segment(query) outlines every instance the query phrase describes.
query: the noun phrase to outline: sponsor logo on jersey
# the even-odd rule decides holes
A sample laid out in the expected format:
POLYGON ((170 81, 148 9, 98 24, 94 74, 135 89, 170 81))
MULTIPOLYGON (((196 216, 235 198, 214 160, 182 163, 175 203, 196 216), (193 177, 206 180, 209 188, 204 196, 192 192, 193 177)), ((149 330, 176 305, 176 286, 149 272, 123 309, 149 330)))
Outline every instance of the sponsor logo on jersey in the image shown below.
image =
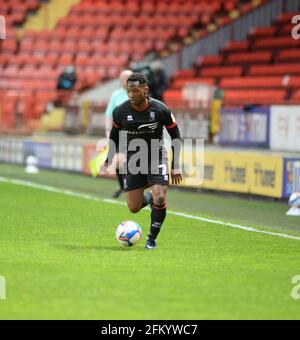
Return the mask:
POLYGON ((150 130, 155 130, 158 126, 158 122, 154 123, 153 123, 141 125, 137 128, 139 129, 146 128, 152 129, 150 130))
POLYGON ((127 117, 127 121, 133 121, 133 116, 132 115, 128 115, 127 117))

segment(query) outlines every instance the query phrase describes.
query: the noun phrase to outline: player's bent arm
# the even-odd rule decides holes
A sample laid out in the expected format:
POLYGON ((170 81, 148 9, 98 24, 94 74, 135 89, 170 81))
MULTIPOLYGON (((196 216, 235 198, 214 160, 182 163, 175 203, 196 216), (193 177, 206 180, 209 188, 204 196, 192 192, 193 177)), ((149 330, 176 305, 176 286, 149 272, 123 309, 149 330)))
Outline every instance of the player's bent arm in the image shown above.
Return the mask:
POLYGON ((171 138, 172 142, 172 151, 173 155, 172 162, 172 170, 177 170, 181 169, 180 164, 180 155, 182 147, 182 142, 180 133, 179 129, 177 125, 176 125, 172 128, 167 130, 171 138))
POLYGON ((172 184, 179 185, 182 181, 182 173, 180 165, 180 155, 182 147, 182 142, 180 132, 178 127, 176 123, 176 125, 170 129, 168 129, 169 135, 171 136, 172 142, 172 154, 173 152, 172 165, 171 174, 172 184))
POLYGON ((112 129, 110 133, 109 142, 109 149, 107 158, 104 164, 105 164, 106 167, 112 164, 117 149, 119 145, 119 135, 120 129, 114 122, 113 125, 112 129))

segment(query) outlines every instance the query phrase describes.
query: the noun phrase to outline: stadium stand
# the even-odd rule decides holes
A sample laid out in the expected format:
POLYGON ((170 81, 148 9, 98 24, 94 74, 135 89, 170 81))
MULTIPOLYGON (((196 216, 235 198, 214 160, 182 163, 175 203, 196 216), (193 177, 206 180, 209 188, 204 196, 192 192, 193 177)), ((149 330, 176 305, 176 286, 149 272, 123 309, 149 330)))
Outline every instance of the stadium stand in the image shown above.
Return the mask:
POLYGON ((201 56, 197 59, 193 70, 182 70, 175 75, 171 84, 171 88, 166 91, 164 97, 168 105, 176 107, 182 103, 182 89, 185 84, 198 82, 213 84, 224 90, 224 105, 231 106, 250 104, 272 104, 299 103, 300 95, 300 40, 292 39, 291 34, 292 30, 291 19, 296 13, 281 14, 271 27, 258 28, 249 33, 247 40, 240 42, 230 42, 225 48, 221 50, 219 55, 207 56, 201 56))
MULTIPOLYGON (((8 24, 7 39, 0 42, 0 89, 2 98, 9 95, 8 104, 2 107, 4 117, 13 115, 16 106, 22 116, 39 119, 48 101, 57 98, 56 81, 59 75, 66 66, 71 64, 75 66, 78 78, 76 90, 92 87, 100 81, 117 77, 121 69, 132 63, 143 60, 148 52, 160 53, 175 44, 179 49, 183 44, 183 40, 193 32, 206 31, 209 24, 220 25, 234 20, 232 13, 238 11, 244 12, 254 9, 248 5, 241 5, 239 0, 196 0, 161 2, 154 0, 147 1, 131 0, 69 0, 63 3, 56 0, 51 0, 47 3, 36 0, 15 1, 7 0, 0 5, 0 13, 6 16, 8 24), (43 23, 47 14, 47 9, 57 11, 43 23), (17 27, 24 27, 24 35, 17 34, 17 27), (32 103, 30 111, 28 102, 32 103)), ((214 76, 213 70, 204 70, 202 74, 208 77, 214 76)), ((233 73, 240 77, 242 71, 240 67, 233 73)), ((14 126, 13 119, 8 119, 10 128, 14 126)))
POLYGON ((4 0, 6 1, 1 1, 0 8, 0 13, 5 17, 7 26, 11 29, 14 25, 23 24, 28 14, 35 11, 40 7, 40 3, 39 0, 29 0, 23 1, 19 0, 15 1, 11 0, 4 0))

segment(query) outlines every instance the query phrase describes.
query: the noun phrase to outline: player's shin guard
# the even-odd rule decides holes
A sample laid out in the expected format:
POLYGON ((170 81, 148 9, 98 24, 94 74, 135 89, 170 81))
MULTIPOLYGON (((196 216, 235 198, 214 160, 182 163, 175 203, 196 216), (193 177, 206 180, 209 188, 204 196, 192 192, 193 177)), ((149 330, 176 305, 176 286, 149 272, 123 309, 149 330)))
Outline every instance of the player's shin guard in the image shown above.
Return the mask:
POLYGON ((161 227, 166 217, 166 205, 164 202, 164 204, 160 206, 153 204, 152 208, 151 221, 151 225, 149 237, 153 239, 156 239, 161 229, 161 227))

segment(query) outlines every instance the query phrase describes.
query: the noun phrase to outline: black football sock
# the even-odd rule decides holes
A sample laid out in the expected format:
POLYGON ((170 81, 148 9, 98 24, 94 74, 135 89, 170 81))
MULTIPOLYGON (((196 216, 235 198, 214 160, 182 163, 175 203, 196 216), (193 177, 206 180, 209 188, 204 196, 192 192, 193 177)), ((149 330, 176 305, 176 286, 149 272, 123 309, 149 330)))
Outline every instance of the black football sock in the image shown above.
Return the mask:
POLYGON ((153 239, 156 239, 161 229, 161 227, 166 217, 166 205, 164 202, 164 204, 160 206, 153 204, 152 208, 151 219, 151 224, 149 237, 153 239))
POLYGON ((123 176, 120 174, 119 169, 118 167, 116 170, 116 172, 117 176, 120 187, 120 190, 123 190, 123 176))
POLYGON ((143 208, 151 204, 153 200, 153 197, 151 192, 147 192, 145 193, 144 194, 144 198, 142 208, 143 208))

